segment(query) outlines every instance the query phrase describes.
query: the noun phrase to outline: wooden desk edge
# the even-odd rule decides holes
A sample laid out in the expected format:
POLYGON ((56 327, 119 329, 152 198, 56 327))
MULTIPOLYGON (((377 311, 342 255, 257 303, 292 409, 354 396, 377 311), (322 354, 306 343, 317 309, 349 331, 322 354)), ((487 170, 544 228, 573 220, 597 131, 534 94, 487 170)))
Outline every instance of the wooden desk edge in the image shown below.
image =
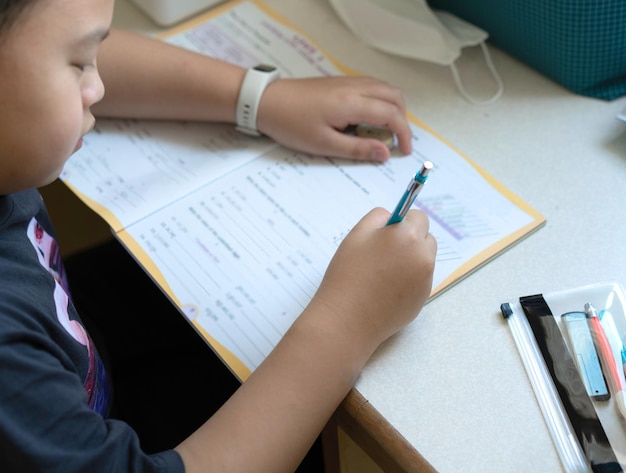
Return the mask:
POLYGON ((334 421, 361 449, 367 453, 374 462, 386 473, 437 473, 424 457, 365 399, 359 391, 353 388, 334 414, 334 421))

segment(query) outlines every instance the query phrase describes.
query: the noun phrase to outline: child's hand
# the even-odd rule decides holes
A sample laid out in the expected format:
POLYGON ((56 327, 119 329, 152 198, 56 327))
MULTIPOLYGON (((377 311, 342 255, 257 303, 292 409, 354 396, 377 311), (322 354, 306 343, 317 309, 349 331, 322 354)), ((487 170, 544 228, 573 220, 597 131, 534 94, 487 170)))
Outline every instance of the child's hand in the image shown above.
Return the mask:
POLYGON ((383 341, 404 327, 416 317, 430 295, 437 247, 436 241, 429 231, 428 217, 421 211, 411 210, 402 222, 385 227, 389 213, 381 209, 375 209, 365 216, 343 241, 330 264, 321 285, 312 302, 323 314, 327 314, 331 318, 320 322, 328 322, 334 332, 347 343, 352 343, 373 350, 383 341))
POLYGON ((267 88, 261 100, 257 123, 260 131, 289 148, 313 154, 369 161, 383 162, 389 158, 390 152, 384 143, 375 139, 347 135, 341 132, 351 125, 367 124, 385 127, 396 135, 398 146, 403 154, 411 153, 411 133, 406 117, 403 97, 400 90, 385 83, 368 77, 327 77, 303 79, 284 79, 276 81, 267 88))

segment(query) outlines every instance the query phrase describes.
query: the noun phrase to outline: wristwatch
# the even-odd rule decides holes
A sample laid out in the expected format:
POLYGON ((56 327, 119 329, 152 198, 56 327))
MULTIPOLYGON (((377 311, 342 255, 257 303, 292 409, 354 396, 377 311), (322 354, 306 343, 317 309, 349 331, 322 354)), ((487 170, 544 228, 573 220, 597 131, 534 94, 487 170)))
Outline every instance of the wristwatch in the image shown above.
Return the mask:
POLYGON ((260 64, 252 68, 247 71, 241 86, 238 99, 236 111, 236 129, 242 133, 254 136, 262 136, 257 127, 257 114, 260 101, 266 87, 281 77, 278 71, 274 66, 264 64, 260 64))

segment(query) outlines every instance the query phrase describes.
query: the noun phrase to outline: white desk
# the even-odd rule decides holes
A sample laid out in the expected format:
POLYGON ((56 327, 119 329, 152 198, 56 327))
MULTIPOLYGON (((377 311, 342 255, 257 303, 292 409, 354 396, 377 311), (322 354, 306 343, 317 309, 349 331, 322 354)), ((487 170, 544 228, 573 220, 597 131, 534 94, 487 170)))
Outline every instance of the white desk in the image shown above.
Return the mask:
MULTIPOLYGON (((492 46, 490 52, 506 86, 502 99, 490 106, 473 106, 458 94, 449 68, 390 56, 363 45, 348 31, 325 0, 264 0, 269 5, 318 42, 320 46, 350 68, 384 79, 404 90, 409 109, 453 145, 547 217, 547 225, 426 305, 418 319, 376 353, 355 386, 358 391, 435 469, 443 473, 462 471, 466 473, 560 472, 562 468, 508 328, 499 312, 499 304, 521 296, 567 289, 591 283, 617 281, 626 284, 626 210, 626 125, 615 118, 626 101, 603 102, 574 95, 492 46)), ((479 50, 466 50, 459 65, 467 90, 487 96, 493 86, 479 50)), ((161 31, 126 0, 118 0, 114 25, 150 34, 161 31)))

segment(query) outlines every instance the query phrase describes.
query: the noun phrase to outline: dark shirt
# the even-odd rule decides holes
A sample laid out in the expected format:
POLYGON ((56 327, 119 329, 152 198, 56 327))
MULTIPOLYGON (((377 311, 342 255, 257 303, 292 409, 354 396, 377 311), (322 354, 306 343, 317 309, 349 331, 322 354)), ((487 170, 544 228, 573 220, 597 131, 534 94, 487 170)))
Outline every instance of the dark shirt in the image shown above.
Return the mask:
POLYGON ((42 199, 37 190, 30 190, 7 196, 0 196, 0 471, 4 473, 51 472, 112 472, 137 473, 142 472, 184 473, 181 457, 173 449, 150 456, 142 451, 136 433, 125 422, 107 418, 111 400, 111 391, 103 364, 72 303, 54 233, 42 199))

